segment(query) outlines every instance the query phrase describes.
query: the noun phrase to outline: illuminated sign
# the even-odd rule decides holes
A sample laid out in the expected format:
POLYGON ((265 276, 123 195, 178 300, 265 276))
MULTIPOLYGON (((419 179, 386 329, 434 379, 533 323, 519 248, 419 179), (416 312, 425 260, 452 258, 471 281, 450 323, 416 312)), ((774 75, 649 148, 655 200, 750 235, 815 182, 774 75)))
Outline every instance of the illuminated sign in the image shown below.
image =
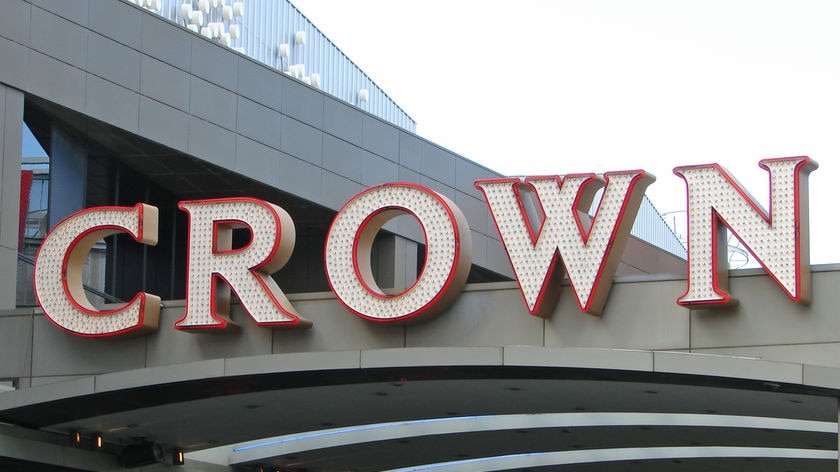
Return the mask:
POLYGON ((808 174, 817 168, 817 163, 805 157, 761 160, 760 165, 770 173, 770 212, 766 212, 725 170, 717 164, 679 167, 673 171, 685 180, 687 188, 688 240, 688 290, 677 300, 680 305, 730 305, 738 302, 728 294, 725 227, 732 231, 792 300, 806 304, 810 302, 810 276, 807 184, 808 174))
POLYGON ((226 329, 235 325, 230 319, 230 289, 234 290, 244 309, 258 325, 268 327, 311 326, 311 322, 300 317, 270 275, 285 265, 291 257, 295 240, 294 223, 286 211, 271 203, 249 198, 227 198, 227 199, 180 202, 178 207, 189 214, 189 228, 187 274, 187 304, 184 317, 175 324, 175 328, 185 330, 210 329, 226 329), (250 241, 244 248, 232 249, 232 233, 235 228, 247 228, 250 233, 250 241))
POLYGON ((158 239, 158 209, 142 203, 131 207, 101 207, 88 209, 68 217, 53 228, 43 242, 37 254, 34 272, 34 286, 37 299, 46 316, 58 326, 71 333, 86 336, 104 336, 124 334, 141 334, 158 329, 160 297, 145 293, 139 293, 124 307, 107 311, 100 311, 91 304, 83 289, 82 274, 86 257, 96 242, 107 236, 121 232, 129 234, 138 242, 156 246, 158 239))
POLYGON ((553 311, 563 277, 560 266, 564 266, 581 312, 600 314, 647 186, 655 179, 643 171, 606 173, 603 180, 593 174, 546 177, 531 177, 524 180, 514 179, 482 180, 474 184, 483 191, 509 257, 530 314, 546 317, 553 311), (535 192, 542 216, 539 228, 535 232, 523 203, 522 191, 529 188, 535 192), (607 183, 595 216, 590 220, 588 212, 596 192, 607 183))
MULTIPOLYGON (((354 315, 377 322, 404 323, 426 320, 443 312, 463 290, 471 262, 470 226, 456 204, 438 193, 416 184, 396 183, 373 187, 352 198, 337 214, 326 236, 324 259, 327 279, 337 299, 354 315), (425 237, 426 257, 416 282, 398 294, 386 294, 376 283, 371 266, 373 240, 386 223, 400 214, 415 217, 425 237)), ((483 194, 511 263, 528 312, 545 318, 553 312, 565 271, 581 312, 599 314, 602 310, 646 188, 655 178, 641 170, 590 174, 480 180, 474 184, 483 194), (588 214, 598 190, 604 190, 593 216, 588 214)), ((678 167, 674 172, 685 180, 687 189, 688 239, 688 288, 677 302, 684 306, 725 306, 736 302, 728 293, 723 235, 726 227, 741 241, 792 301, 808 303, 811 298, 808 241, 807 178, 818 165, 806 157, 761 160, 770 177, 770 212, 766 211, 718 164, 678 167)), ((229 316, 231 291, 236 294, 245 310, 259 326, 271 327, 310 327, 312 323, 299 315, 270 275, 284 266, 291 256, 295 240, 294 223, 282 207, 254 198, 226 198, 181 202, 178 207, 189 215, 187 274, 187 309, 175 326, 179 330, 219 330, 235 326, 229 316), (232 248, 232 231, 240 227, 250 232, 250 241, 242 248, 232 248)), ((147 333, 157 329, 161 299, 153 294, 139 293, 126 305, 106 312, 95 309, 82 289, 82 270, 88 251, 102 238, 122 231, 140 243, 154 245, 157 241, 157 208, 140 203, 133 207, 103 207, 86 209, 63 220, 47 235, 36 257, 34 284, 39 303, 49 320, 70 333, 92 337, 147 333)))
POLYGON ((451 303, 464 287, 471 264, 471 237, 466 218, 453 202, 438 193, 413 184, 390 184, 371 188, 351 199, 339 212, 329 230, 325 246, 325 263, 327 279, 339 301, 349 310, 359 316, 373 321, 392 322, 420 321, 438 314, 451 303), (416 282, 400 294, 387 296, 376 283, 371 268, 371 251, 375 236, 386 223, 400 214, 409 214, 417 219, 426 237, 426 263, 416 282))

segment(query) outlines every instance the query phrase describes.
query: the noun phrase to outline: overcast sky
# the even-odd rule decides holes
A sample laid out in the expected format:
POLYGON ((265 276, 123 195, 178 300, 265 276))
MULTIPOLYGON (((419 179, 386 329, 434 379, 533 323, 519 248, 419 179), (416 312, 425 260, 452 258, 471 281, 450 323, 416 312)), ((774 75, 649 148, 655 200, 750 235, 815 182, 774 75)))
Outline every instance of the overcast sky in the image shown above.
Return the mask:
POLYGON ((840 262, 840 246, 835 241, 838 185, 832 183, 840 173, 840 1, 712 1, 484 0, 292 0, 295 5, 417 121, 418 134, 466 157, 507 175, 535 175, 609 171, 642 168, 658 177, 647 193, 662 213, 685 208, 685 183, 671 172, 675 166, 716 162, 728 168, 766 208, 769 180, 757 162, 763 158, 809 155, 821 165, 811 176, 812 263, 840 262))

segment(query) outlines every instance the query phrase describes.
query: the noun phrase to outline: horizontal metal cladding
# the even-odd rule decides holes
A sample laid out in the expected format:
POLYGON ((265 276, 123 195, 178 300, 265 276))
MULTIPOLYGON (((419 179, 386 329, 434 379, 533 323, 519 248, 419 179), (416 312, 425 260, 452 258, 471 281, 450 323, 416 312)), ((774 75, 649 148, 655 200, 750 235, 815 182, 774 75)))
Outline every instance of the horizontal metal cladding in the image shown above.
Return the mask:
MULTIPOLYGON (((228 30, 231 25, 238 25, 238 37, 228 40, 231 48, 241 48, 243 54, 271 67, 300 79, 344 101, 359 107, 385 120, 411 132, 415 132, 416 122, 403 110, 366 74, 296 8, 287 0, 249 0, 243 3, 242 16, 229 19, 223 18, 222 6, 212 7, 204 17, 203 26, 209 23, 225 23, 228 30)), ((184 27, 192 22, 182 16, 182 5, 189 4, 192 11, 199 11, 199 2, 185 2, 181 0, 161 0, 159 9, 152 10, 171 21, 184 27)), ((222 42, 221 38, 215 36, 214 41, 222 42)), ((231 1, 229 7, 234 8, 231 1)))

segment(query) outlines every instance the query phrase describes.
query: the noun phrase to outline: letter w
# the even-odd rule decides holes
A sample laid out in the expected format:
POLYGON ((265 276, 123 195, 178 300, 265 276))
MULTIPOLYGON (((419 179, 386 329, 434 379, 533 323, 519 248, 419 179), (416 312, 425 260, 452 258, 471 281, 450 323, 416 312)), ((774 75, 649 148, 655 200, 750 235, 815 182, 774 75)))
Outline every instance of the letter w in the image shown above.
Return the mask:
POLYGON ((580 311, 596 315, 601 313, 646 188, 656 177, 641 170, 606 173, 603 180, 594 174, 580 174, 564 176, 528 177, 523 181, 516 178, 481 180, 475 182, 475 186, 483 192, 511 263, 529 312, 539 317, 549 317, 557 301, 563 273, 557 262, 562 261, 577 301, 580 311), (536 215, 527 213, 528 200, 523 198, 523 191, 535 191, 538 211, 536 215), (594 217, 587 215, 596 193, 603 186, 604 192, 594 217), (539 225, 538 231, 534 231, 534 219, 539 225))

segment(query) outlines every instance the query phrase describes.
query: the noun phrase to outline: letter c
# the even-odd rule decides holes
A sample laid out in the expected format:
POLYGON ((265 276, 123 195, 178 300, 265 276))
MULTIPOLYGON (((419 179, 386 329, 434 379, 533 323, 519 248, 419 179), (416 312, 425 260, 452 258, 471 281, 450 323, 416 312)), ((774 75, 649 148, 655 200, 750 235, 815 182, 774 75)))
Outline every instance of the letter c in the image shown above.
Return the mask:
POLYGON ((63 220, 47 235, 36 256, 34 272, 34 285, 36 297, 47 318, 61 328, 73 334, 88 337, 99 337, 121 335, 138 335, 157 330, 160 310, 160 297, 146 293, 138 293, 130 302, 114 310, 98 310, 89 301, 84 291, 82 274, 85 260, 92 247, 104 237, 121 232, 130 234, 135 240, 143 244, 156 245, 158 240, 158 208, 144 204, 138 204, 133 207, 96 207, 80 211, 63 220))

